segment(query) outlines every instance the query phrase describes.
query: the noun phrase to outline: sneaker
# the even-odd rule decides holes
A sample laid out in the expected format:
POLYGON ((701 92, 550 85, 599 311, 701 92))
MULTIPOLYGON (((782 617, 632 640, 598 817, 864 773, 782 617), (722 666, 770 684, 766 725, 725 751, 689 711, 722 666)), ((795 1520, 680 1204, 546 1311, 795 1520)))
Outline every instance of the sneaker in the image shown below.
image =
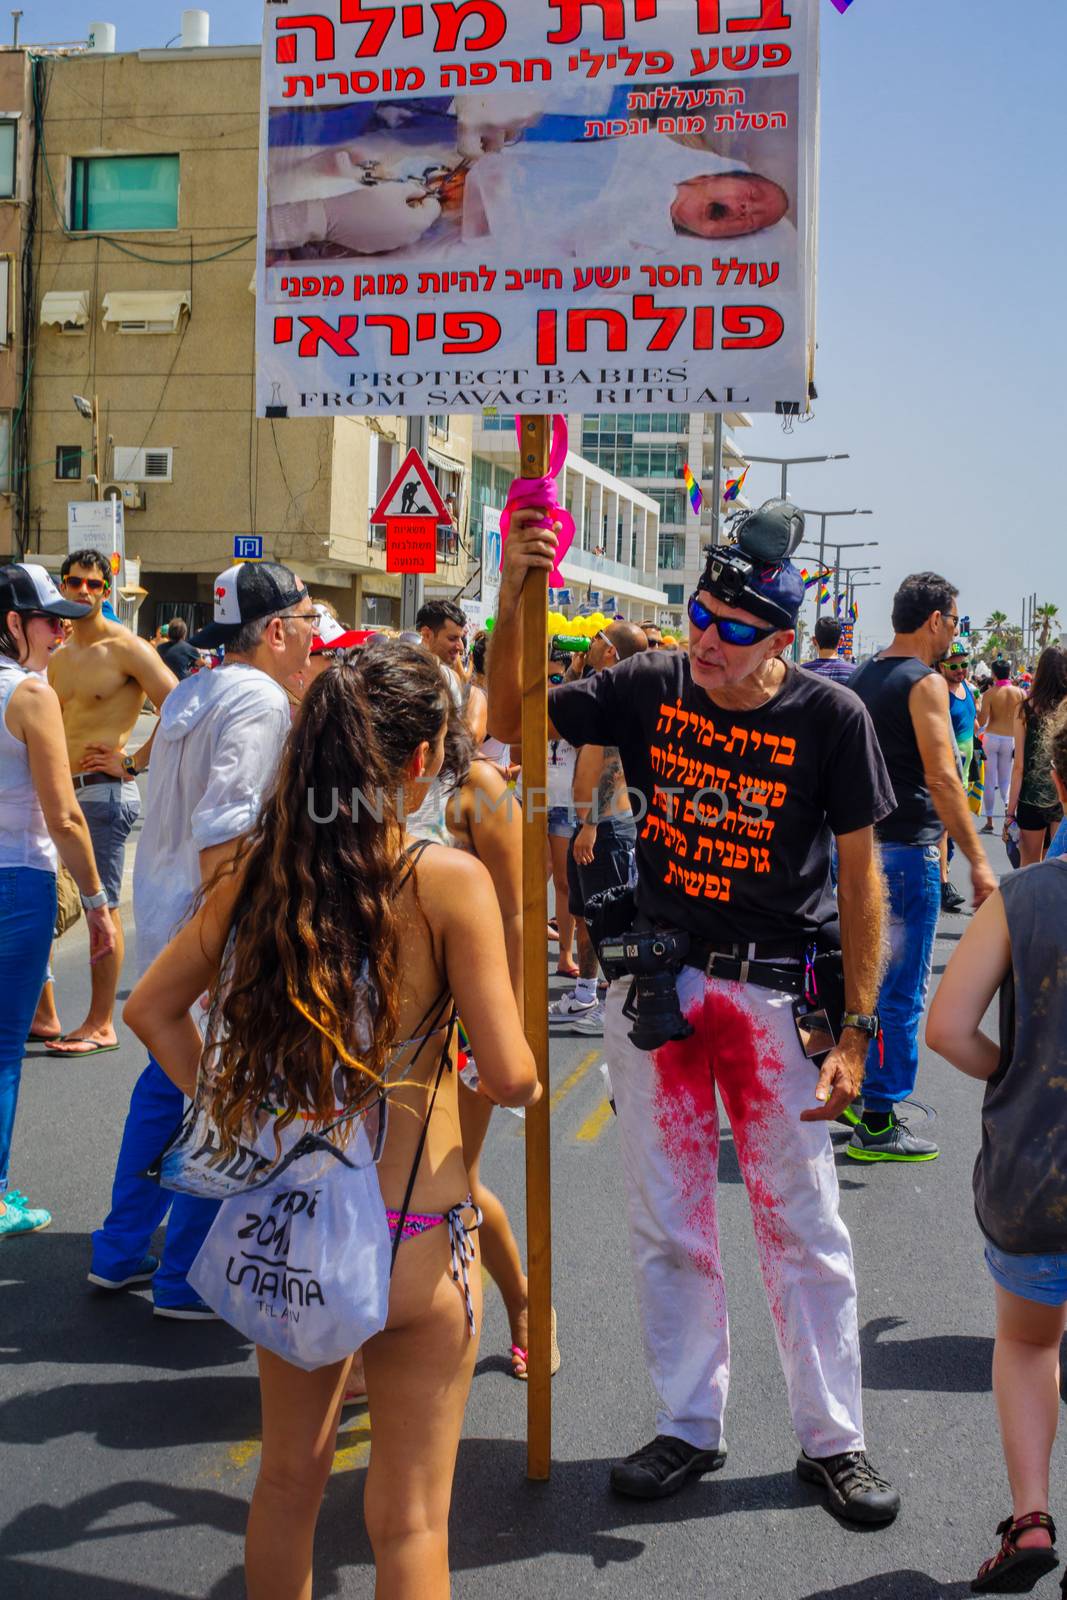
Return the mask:
POLYGON ((203 1301, 197 1300, 185 1304, 170 1306, 155 1304, 153 1308, 154 1316, 166 1319, 195 1322, 204 1322, 219 1319, 218 1313, 203 1301))
POLYGON ((726 1461, 726 1451, 717 1449, 701 1450, 673 1436, 657 1435, 652 1441, 613 1466, 610 1475, 611 1488, 616 1492, 630 1497, 649 1500, 668 1497, 678 1492, 689 1477, 698 1477, 721 1468, 726 1461))
POLYGON ((580 1016, 575 1017, 571 1024, 571 1031, 581 1034, 603 1036, 605 1026, 605 1010, 603 1001, 599 1001, 580 1016))
POLYGON ((994 824, 991 817, 987 819, 985 824, 980 831, 983 834, 992 834, 994 831, 994 824))
POLYGON ((939 1148, 933 1142, 919 1138, 911 1133, 906 1122, 895 1119, 892 1125, 882 1132, 872 1133, 863 1121, 859 1122, 845 1151, 846 1155, 856 1160, 870 1162, 890 1161, 911 1162, 929 1161, 938 1158, 939 1148))
POLYGON ((835 1513, 852 1521, 869 1524, 885 1524, 894 1520, 900 1509, 900 1495, 887 1481, 874 1471, 865 1452, 852 1451, 825 1458, 811 1458, 803 1451, 797 1462, 796 1471, 801 1480, 818 1486, 825 1492, 828 1504, 835 1513))
POLYGON ((92 1271, 87 1274, 87 1282, 99 1288, 111 1291, 117 1291, 133 1285, 151 1281, 159 1267, 159 1259, 149 1253, 141 1262, 132 1273, 119 1279, 109 1278, 92 1271))
POLYGON ((603 1032, 603 1005, 595 999, 590 1002, 580 1001, 574 991, 566 993, 549 1005, 549 1028, 576 1029, 580 1020, 599 1016, 599 1026, 580 1030, 591 1032, 603 1032))
POLYGON ((944 913, 958 914, 966 910, 966 899, 951 884, 946 882, 941 885, 941 908, 944 913))
POLYGON ((6 1209, 0 1217, 0 1238, 13 1235, 43 1230, 51 1224, 52 1218, 50 1213, 43 1209, 31 1209, 28 1205, 25 1197, 21 1192, 12 1191, 5 1194, 3 1198, 6 1209))

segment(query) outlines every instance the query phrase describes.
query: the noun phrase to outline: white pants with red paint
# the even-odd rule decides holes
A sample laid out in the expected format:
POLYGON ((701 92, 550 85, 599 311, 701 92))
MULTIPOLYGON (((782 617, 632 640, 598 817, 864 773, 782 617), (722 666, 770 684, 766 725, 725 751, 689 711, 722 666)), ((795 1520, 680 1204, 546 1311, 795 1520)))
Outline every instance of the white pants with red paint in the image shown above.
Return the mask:
POLYGON ((686 967, 677 981, 682 1007, 695 1030, 692 1037, 648 1055, 632 1046, 622 1008, 629 985, 614 982, 607 999, 605 1036, 621 1141, 634 1266, 648 1369, 660 1400, 656 1429, 704 1449, 721 1445, 731 1363, 727 1308, 717 1229, 718 1093, 730 1124, 754 1222, 760 1265, 777 1337, 795 1431, 803 1448, 815 1457, 864 1448, 856 1289, 850 1236, 839 1214, 839 1189, 827 1124, 800 1122, 800 1110, 814 1108, 817 1071, 801 1052, 788 995, 708 978, 686 967))

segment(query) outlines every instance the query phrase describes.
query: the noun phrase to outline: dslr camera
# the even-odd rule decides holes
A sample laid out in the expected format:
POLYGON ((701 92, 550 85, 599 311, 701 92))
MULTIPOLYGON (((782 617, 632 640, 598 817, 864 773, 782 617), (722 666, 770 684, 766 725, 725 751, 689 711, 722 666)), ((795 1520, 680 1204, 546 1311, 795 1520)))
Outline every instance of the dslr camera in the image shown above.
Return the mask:
POLYGON ((681 930, 656 928, 645 915, 637 911, 632 889, 613 889, 591 898, 587 906, 589 930, 605 975, 611 981, 629 976, 633 981, 623 1009, 624 1015, 634 1023, 628 1037, 639 1050, 653 1052, 669 1042, 684 1040, 694 1031, 682 1014, 676 990, 676 977, 690 949, 689 935, 681 930))

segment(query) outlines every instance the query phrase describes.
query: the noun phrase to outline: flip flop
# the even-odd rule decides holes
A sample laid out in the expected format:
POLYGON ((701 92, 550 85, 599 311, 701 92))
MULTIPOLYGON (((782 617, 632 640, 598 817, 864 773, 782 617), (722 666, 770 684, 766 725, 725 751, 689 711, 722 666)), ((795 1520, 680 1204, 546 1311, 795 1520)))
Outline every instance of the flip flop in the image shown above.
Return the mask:
POLYGON ((66 1035, 45 1045, 50 1053, 59 1057, 80 1059, 100 1053, 116 1052, 119 1048, 118 1042, 112 1045, 100 1044, 91 1040, 73 1039, 66 1035), (59 1047, 64 1045, 79 1046, 83 1045, 88 1048, 68 1049, 59 1047))
POLYGON ((27 1043, 31 1042, 43 1044, 52 1044, 60 1042, 65 1036, 61 1033, 57 1035, 49 1034, 42 1034, 34 1031, 30 1031, 27 1036, 27 1043))

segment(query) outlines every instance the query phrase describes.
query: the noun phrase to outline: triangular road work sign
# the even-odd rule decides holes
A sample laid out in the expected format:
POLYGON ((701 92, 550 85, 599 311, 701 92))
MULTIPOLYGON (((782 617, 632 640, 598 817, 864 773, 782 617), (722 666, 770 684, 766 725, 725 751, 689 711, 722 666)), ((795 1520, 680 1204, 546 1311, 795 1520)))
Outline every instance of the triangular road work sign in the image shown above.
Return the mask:
POLYGON ((412 447, 369 520, 373 524, 381 524, 396 518, 430 517, 435 523, 451 525, 454 519, 444 503, 418 450, 412 447))

